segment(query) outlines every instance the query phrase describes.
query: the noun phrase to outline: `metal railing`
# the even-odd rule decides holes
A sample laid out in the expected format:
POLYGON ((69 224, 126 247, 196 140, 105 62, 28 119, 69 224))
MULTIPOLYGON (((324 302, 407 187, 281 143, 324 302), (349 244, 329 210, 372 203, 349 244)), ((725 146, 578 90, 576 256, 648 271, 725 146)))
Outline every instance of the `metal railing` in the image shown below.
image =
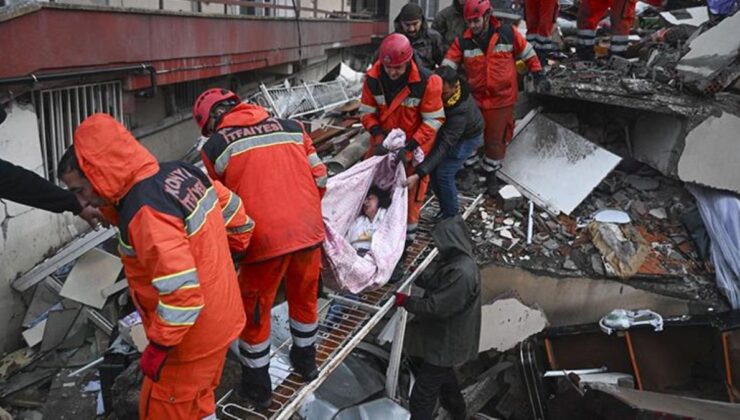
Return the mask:
POLYGON ((63 153, 72 143, 74 131, 84 119, 95 113, 107 113, 123 123, 123 97, 121 80, 101 83, 91 84, 37 91, 32 94, 33 104, 36 111, 43 159, 44 173, 45 177, 51 181, 58 183, 57 164, 63 153))
POLYGON ((360 97, 360 92, 347 86, 339 80, 327 82, 304 83, 300 85, 293 86, 286 80, 283 84, 271 87, 261 84, 259 92, 250 97, 248 101, 257 104, 266 108, 276 116, 282 118, 296 118, 329 110, 360 97))
MULTIPOLYGON (((404 281, 393 284, 389 283, 380 288, 355 295, 344 293, 330 295, 328 301, 322 305, 319 311, 319 328, 317 348, 317 363, 320 370, 319 377, 307 384, 286 363, 278 361, 290 344, 291 339, 287 338, 271 350, 271 381, 278 384, 273 391, 273 402, 270 408, 265 410, 244 404, 232 389, 217 401, 217 407, 223 417, 233 419, 256 418, 285 420, 289 419, 301 408, 307 397, 315 391, 393 308, 393 292, 408 288, 432 261, 438 253, 436 248, 432 249, 433 216, 438 209, 437 198, 433 197, 424 204, 416 240, 409 250, 404 263, 404 281)), ((460 196, 460 205, 464 209, 463 218, 467 218, 483 202, 483 195, 475 197, 460 196)), ((391 355, 391 361, 400 360, 401 346, 397 347, 391 355)), ((392 365, 388 370, 391 376, 397 374, 392 365)))

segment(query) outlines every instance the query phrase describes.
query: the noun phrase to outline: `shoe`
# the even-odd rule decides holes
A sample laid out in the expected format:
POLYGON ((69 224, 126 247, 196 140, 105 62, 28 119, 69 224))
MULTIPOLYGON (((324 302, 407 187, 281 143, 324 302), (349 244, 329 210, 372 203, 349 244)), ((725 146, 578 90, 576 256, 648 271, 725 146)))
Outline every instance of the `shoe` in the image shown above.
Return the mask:
POLYGON ((295 371, 302 377, 304 381, 309 382, 315 379, 320 374, 315 362, 316 351, 315 346, 313 345, 306 347, 299 347, 292 344, 289 354, 290 361, 295 371))
POLYGON ((580 45, 576 47, 576 54, 578 59, 582 61, 594 61, 595 57, 595 53, 594 46, 582 46, 580 45))
POLYGON ((256 406, 263 409, 268 409, 272 404, 272 395, 271 380, 269 374, 269 365, 258 368, 252 368, 242 365, 242 371, 241 386, 238 391, 239 397, 250 402, 256 406))

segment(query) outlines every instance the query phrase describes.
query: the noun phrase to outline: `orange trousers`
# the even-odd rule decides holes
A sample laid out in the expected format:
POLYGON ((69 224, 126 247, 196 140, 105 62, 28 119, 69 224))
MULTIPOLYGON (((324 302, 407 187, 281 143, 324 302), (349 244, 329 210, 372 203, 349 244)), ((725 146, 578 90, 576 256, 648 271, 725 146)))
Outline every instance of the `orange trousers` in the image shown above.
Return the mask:
POLYGON ((166 362, 161 372, 159 381, 154 382, 147 377, 144 378, 139 401, 139 420, 160 420, 164 419, 173 420, 200 420, 215 413, 215 397, 214 392, 219 383, 226 359, 228 346, 208 356, 194 361, 182 362, 166 362))
MULTIPOLYGON (((416 230, 418 226, 421 211, 429 184, 430 177, 426 176, 419 180, 414 188, 408 191, 407 222, 407 241, 415 239, 416 230)), ((407 177, 416 171, 411 164, 407 164, 405 170, 407 177)))
MULTIPOLYGON (((318 284, 321 262, 321 246, 316 246, 259 262, 243 265, 240 270, 239 276, 244 308, 246 312, 247 320, 245 327, 240 336, 241 340, 251 345, 256 345, 268 342, 270 335, 271 309, 281 282, 285 277, 286 283, 285 287, 290 319, 303 324, 313 324, 317 322, 317 304, 318 284)), ((290 228, 277 226, 275 228, 290 228)))
POLYGON ((512 138, 514 125, 514 117, 513 119, 514 106, 490 109, 481 109, 485 124, 484 132, 485 148, 485 158, 492 160, 499 161, 503 160, 505 156, 507 147, 512 138))

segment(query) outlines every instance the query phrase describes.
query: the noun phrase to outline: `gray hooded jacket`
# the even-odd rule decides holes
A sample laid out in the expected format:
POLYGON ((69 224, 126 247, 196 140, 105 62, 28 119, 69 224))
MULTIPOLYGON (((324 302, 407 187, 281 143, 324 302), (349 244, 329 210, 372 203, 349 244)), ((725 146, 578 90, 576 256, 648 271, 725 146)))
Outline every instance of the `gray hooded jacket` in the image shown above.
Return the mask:
POLYGON ((440 262, 431 276, 419 278, 416 285, 426 290, 423 297, 409 297, 403 307, 416 317, 409 323, 405 344, 407 354, 423 358, 426 362, 437 366, 448 367, 458 366, 477 358, 481 323, 480 273, 474 258, 472 242, 467 228, 460 215, 439 222, 433 232, 434 241, 440 252, 440 262))

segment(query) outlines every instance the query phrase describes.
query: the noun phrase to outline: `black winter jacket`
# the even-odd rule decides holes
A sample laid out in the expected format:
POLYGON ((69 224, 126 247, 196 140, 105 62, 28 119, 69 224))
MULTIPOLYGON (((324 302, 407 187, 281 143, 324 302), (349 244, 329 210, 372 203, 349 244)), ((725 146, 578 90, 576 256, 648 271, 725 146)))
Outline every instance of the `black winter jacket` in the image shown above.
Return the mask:
MULTIPOLYGON (((443 61, 446 50, 442 36, 436 30, 429 28, 425 17, 422 17, 422 25, 417 37, 410 41, 417 58, 417 63, 433 71, 443 61)), ((395 32, 403 34, 399 18, 398 16, 394 21, 395 32)))
POLYGON ((419 278, 416 285, 426 290, 423 297, 410 296, 403 306, 410 313, 416 317, 409 322, 405 343, 406 352, 410 355, 420 357, 426 362, 437 366, 448 367, 458 366, 478 357, 481 322, 480 274, 473 253, 473 247, 468 230, 460 215, 439 221, 433 232, 434 241, 440 253, 440 261, 432 276, 419 278))
POLYGON ((13 164, 0 158, 0 199, 5 199, 30 206, 57 213, 68 211, 78 215, 82 208, 75 195, 71 192, 57 186, 31 171, 13 164))
POLYGON ((444 159, 450 149, 456 145, 462 139, 469 139, 479 135, 483 132, 484 126, 484 121, 481 112, 469 92, 469 88, 465 82, 461 80, 461 96, 459 101, 454 105, 449 107, 445 106, 445 121, 437 134, 435 144, 432 151, 416 169, 416 173, 421 177, 427 175, 432 172, 437 165, 444 159))

